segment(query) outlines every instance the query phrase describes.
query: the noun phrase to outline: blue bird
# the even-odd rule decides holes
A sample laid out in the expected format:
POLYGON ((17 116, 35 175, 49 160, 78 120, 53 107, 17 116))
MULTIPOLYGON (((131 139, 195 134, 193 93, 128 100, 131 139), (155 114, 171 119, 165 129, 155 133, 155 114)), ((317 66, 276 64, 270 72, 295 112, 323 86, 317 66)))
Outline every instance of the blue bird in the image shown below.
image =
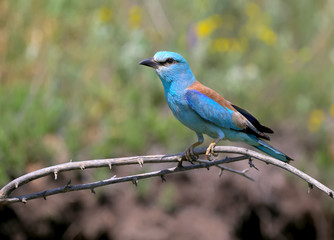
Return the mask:
POLYGON ((266 133, 274 133, 271 129, 262 125, 252 114, 226 100, 215 91, 203 85, 197 81, 185 59, 180 54, 166 51, 160 51, 155 54, 153 58, 149 58, 138 63, 153 68, 161 80, 164 88, 165 95, 168 105, 176 118, 187 127, 196 132, 198 138, 197 142, 189 146, 185 151, 185 155, 186 159, 191 161, 194 156, 193 149, 204 142, 203 133, 215 139, 209 146, 206 151, 206 155, 208 160, 217 155, 214 151, 214 147, 220 140, 225 139, 232 141, 244 142, 269 155, 284 162, 288 162, 292 159, 261 139, 271 140, 266 133))

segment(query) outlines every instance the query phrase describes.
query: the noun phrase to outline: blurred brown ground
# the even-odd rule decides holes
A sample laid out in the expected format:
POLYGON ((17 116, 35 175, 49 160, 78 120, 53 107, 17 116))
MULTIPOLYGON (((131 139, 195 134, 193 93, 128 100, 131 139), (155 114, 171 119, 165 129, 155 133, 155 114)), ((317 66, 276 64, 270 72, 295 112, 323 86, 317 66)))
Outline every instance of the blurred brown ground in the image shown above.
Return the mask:
MULTIPOLYGON (((132 183, 123 183, 96 189, 96 196, 88 191, 69 193, 48 197, 47 201, 40 199, 30 201, 26 204, 13 204, 0 207, 0 239, 123 239, 127 240, 172 239, 190 239, 194 240, 207 239, 334 239, 334 215, 331 211, 332 200, 318 190, 312 190, 308 195, 307 190, 307 184, 278 168, 254 161, 260 172, 253 169, 249 173, 257 180, 253 182, 231 173, 225 173, 219 178, 219 169, 201 170, 167 176, 167 182, 162 184, 160 178, 140 181, 137 189, 132 183)), ((85 170, 81 176, 80 172, 61 174, 56 182, 51 177, 30 185, 23 191, 27 192, 38 191, 47 187, 56 187, 66 183, 72 177, 72 184, 92 180, 92 170, 85 170)), ((120 176, 136 172, 143 171, 138 165, 134 167, 118 167, 109 174, 120 176)), ((248 163, 235 163, 230 166, 239 169, 248 168, 248 163)))

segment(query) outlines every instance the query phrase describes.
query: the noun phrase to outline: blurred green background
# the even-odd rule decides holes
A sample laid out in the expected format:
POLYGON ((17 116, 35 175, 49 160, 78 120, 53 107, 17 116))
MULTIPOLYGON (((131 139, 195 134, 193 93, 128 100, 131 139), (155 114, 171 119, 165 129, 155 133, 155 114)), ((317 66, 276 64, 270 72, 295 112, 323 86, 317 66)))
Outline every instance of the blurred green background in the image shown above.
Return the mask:
POLYGON ((332 169, 334 152, 334 69, 333 26, 334 14, 332 1, 217 1, 81 1, 77 0, 37 1, 1 1, 0 6, 0 79, 0 183, 4 184, 10 176, 19 176, 29 162, 42 162, 48 165, 60 161, 122 156, 158 151, 169 153, 181 151, 195 140, 195 135, 175 120, 167 107, 160 81, 151 70, 138 66, 140 60, 152 56, 157 50, 167 50, 179 52, 187 59, 197 78, 206 85, 214 89, 232 102, 249 110, 279 133, 290 133, 281 139, 288 142, 291 135, 301 141, 285 151, 299 162, 304 161, 318 162, 325 169, 332 169))
MULTIPOLYGON (((198 80, 207 86, 214 89, 235 104, 249 110, 265 124, 274 129, 276 134, 272 138, 272 144, 296 160, 293 164, 332 187, 334 151, 334 1, 292 1, 264 0, 206 1, 202 0, 182 1, 144 1, 126 0, 120 1, 42 0, 0 1, 0 187, 11 179, 37 168, 70 161, 158 153, 174 153, 182 151, 196 140, 196 136, 173 117, 165 101, 161 82, 152 70, 138 65, 139 60, 153 56, 156 51, 165 50, 178 52, 186 58, 198 80)), ((150 181, 143 181, 138 187, 134 204, 146 207, 151 203, 169 214, 183 204, 176 192, 186 192, 188 186, 182 189, 182 184, 197 176, 182 176, 164 186, 154 187, 150 181), (152 189, 162 189, 158 197, 152 189)), ((228 206, 239 203, 235 210, 247 202, 254 213, 263 206, 253 208, 249 197, 257 193, 248 193, 243 187, 259 187, 249 182, 245 184, 236 181, 236 190, 228 206)), ((302 193, 296 201, 297 194, 286 191, 276 193, 276 200, 290 199, 290 208, 283 204, 280 208, 289 213, 295 203, 305 199, 306 187, 300 183, 302 193)), ((324 206, 321 210, 302 219, 318 222, 319 226, 326 223, 330 226, 333 207, 324 206), (325 218, 323 212, 327 213, 331 214, 325 218)), ((226 179, 213 192, 224 200, 226 195, 215 191, 223 191, 234 185, 226 179)), ((118 202, 123 202, 122 198, 111 203, 99 196, 97 205, 107 202, 117 217, 118 202)), ((268 173, 265 183, 273 182, 273 186, 286 186, 268 173)), ((273 202, 269 196, 272 192, 266 188, 259 201, 273 202)), ((51 214, 48 206, 45 216, 53 225, 57 218, 51 214)), ((223 208, 212 209, 213 217, 217 212, 223 216, 227 213, 223 208)), ((326 195, 322 195, 309 206, 322 206, 321 200, 326 195)), ((8 207, 22 220, 22 210, 8 207)), ((79 207, 62 208, 64 215, 79 207)), ((107 192, 117 199, 118 186, 113 187, 116 192, 107 192)), ((196 198, 207 194, 194 191, 196 198)), ((200 209, 200 202, 194 202, 196 211, 200 209)), ((249 216, 249 223, 255 223, 251 212, 249 216)), ((68 204, 70 197, 58 201, 68 204)), ((67 224, 63 223, 64 230, 68 233, 67 224)), ((77 220, 91 218, 78 217, 73 213, 77 220)), ((290 175, 292 182, 300 181, 290 175)), ((291 226, 287 225, 287 233, 291 232, 291 226)), ((300 225, 310 230, 305 222, 300 225)), ((192 202, 185 197, 183 202, 192 202)), ((45 205, 35 206, 34 210, 45 205)))

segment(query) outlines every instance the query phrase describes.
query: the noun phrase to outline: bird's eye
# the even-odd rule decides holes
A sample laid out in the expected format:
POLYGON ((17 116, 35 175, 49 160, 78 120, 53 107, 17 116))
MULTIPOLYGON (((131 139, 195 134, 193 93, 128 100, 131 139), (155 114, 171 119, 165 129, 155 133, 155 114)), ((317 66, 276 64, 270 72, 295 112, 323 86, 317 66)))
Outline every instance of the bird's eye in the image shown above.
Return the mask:
POLYGON ((166 61, 166 63, 170 64, 174 63, 174 59, 172 58, 168 58, 166 61))

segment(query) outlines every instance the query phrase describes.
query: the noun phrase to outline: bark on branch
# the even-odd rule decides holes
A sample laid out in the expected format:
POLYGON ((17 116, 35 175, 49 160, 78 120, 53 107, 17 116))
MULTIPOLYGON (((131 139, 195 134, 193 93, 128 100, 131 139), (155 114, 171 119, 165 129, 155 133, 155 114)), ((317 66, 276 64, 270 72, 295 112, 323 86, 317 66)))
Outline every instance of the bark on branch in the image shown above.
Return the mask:
MULTIPOLYGON (((140 156, 92 160, 73 162, 69 162, 41 169, 24 175, 15 179, 3 187, 0 191, 0 204, 19 202, 25 203, 29 200, 39 198, 45 198, 51 195, 67 192, 88 189, 94 193, 95 188, 107 185, 130 181, 136 185, 140 179, 149 178, 159 176, 165 182, 165 175, 180 172, 203 168, 209 168, 213 166, 220 168, 222 172, 224 170, 238 174, 247 178, 253 180, 247 173, 248 169, 241 171, 233 169, 223 166, 223 164, 244 160, 248 160, 250 167, 255 167, 251 159, 256 159, 266 163, 271 164, 284 169, 299 177, 308 183, 309 189, 315 187, 326 193, 329 197, 334 198, 334 191, 324 185, 318 181, 293 166, 270 157, 248 149, 238 147, 226 146, 215 146, 215 152, 237 154, 242 155, 235 157, 227 157, 223 159, 218 159, 213 161, 201 160, 197 160, 191 165, 181 166, 181 161, 185 160, 183 152, 173 155, 160 155, 140 156), (170 163, 172 162, 177 163, 177 167, 168 168, 164 168, 160 170, 138 174, 120 177, 114 176, 108 179, 84 184, 71 185, 70 182, 64 186, 39 192, 18 196, 11 196, 12 192, 16 189, 36 179, 53 174, 56 181, 58 176, 61 172, 91 168, 108 167, 111 169, 115 166, 139 164, 141 167, 144 164, 153 164, 170 163)), ((207 148, 198 148, 194 150, 194 154, 204 154, 207 148)))

